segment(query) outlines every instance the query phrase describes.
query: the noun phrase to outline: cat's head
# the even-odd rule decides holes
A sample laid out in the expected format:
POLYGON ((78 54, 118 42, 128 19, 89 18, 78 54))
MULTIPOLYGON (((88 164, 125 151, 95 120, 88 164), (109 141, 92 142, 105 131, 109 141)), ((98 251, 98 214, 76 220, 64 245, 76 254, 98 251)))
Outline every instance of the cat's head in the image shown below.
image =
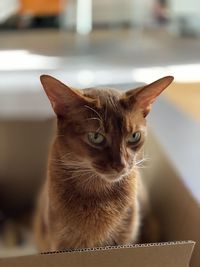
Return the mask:
POLYGON ((146 134, 146 117, 150 110, 151 105, 159 94, 173 81, 173 77, 169 76, 165 77, 145 86, 133 90, 129 90, 125 92, 112 89, 92 88, 81 90, 70 88, 51 76, 45 75, 41 75, 41 81, 47 95, 57 116, 58 122, 58 129, 59 149, 64 158, 66 154, 66 164, 79 168, 78 166, 82 166, 83 171, 90 170, 102 178, 108 181, 116 181, 120 179, 130 172, 134 165, 137 154, 144 142, 146 134))

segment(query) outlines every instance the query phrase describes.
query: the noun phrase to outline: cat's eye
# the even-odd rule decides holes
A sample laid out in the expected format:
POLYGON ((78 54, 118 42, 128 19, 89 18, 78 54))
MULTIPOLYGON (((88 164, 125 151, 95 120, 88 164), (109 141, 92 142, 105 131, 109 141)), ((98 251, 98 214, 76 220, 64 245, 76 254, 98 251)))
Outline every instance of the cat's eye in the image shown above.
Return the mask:
POLYGON ((97 132, 89 132, 88 135, 88 139, 90 143, 96 145, 100 145, 104 143, 105 139, 105 137, 101 134, 97 132))
POLYGON ((141 138, 141 132, 137 131, 138 132, 135 132, 129 135, 127 141, 129 144, 135 144, 139 142, 141 138))

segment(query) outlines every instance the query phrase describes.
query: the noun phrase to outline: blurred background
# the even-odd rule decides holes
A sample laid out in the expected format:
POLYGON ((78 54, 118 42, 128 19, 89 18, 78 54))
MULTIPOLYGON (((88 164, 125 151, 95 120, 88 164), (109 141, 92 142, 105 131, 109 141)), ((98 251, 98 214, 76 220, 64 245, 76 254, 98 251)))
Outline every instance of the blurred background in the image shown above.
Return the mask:
MULTIPOLYGON (((171 156, 173 163, 184 177, 186 185, 200 198, 200 190, 196 183, 197 177, 200 173, 199 164, 199 145, 200 96, 200 2, 196 0, 59 0, 0 0, 0 7, 0 257, 14 253, 13 248, 16 244, 26 244, 29 236, 28 225, 30 225, 29 215, 34 203, 33 198, 37 193, 45 174, 46 162, 49 145, 53 131, 54 117, 48 101, 44 94, 39 81, 39 76, 44 73, 52 75, 69 85, 85 88, 95 85, 111 85, 122 89, 133 88, 139 84, 151 82, 165 75, 175 75, 175 84, 164 94, 164 100, 158 103, 150 121, 150 125, 171 156), (170 134, 165 133, 168 129, 163 123, 170 124, 173 119, 173 129, 170 134), (191 170, 194 175, 194 181, 188 178, 191 174, 191 170), (165 119, 158 117, 164 112, 165 119), (176 144, 177 140, 181 141, 177 149, 176 144)), ((30 252, 29 247, 25 245, 24 250, 30 252)))

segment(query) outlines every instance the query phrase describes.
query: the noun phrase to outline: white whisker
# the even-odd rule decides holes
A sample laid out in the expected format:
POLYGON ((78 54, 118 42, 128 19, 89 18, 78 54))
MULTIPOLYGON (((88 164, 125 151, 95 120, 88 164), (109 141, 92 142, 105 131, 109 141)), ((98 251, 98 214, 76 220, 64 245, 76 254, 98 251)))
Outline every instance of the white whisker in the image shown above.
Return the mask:
POLYGON ((88 108, 89 109, 95 113, 99 118, 102 123, 103 121, 101 115, 94 109, 92 107, 85 105, 84 107, 88 108))
POLYGON ((100 118, 92 117, 93 118, 89 118, 85 119, 86 121, 91 120, 97 120, 101 122, 102 122, 100 118))
POLYGON ((151 160, 150 159, 150 158, 144 156, 144 155, 143 153, 143 157, 140 159, 134 162, 134 166, 138 168, 144 168, 148 167, 146 165, 142 165, 145 163, 151 160))

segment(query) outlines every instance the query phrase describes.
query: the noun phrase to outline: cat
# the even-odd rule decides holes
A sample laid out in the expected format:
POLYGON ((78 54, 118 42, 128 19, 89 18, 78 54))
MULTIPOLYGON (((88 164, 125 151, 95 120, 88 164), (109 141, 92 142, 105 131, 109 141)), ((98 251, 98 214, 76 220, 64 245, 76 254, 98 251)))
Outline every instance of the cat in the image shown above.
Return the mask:
POLYGON ((142 200, 141 184, 137 166, 137 156, 143 145, 146 137, 146 117, 151 109, 151 105, 162 91, 170 85, 173 80, 173 76, 167 76, 147 85, 124 92, 115 89, 91 88, 80 90, 71 88, 49 75, 41 75, 41 82, 57 117, 57 133, 49 155, 47 178, 40 196, 35 225, 36 242, 40 251, 48 251, 79 248, 100 247, 110 245, 118 245, 131 244, 137 242, 140 235, 142 200))

